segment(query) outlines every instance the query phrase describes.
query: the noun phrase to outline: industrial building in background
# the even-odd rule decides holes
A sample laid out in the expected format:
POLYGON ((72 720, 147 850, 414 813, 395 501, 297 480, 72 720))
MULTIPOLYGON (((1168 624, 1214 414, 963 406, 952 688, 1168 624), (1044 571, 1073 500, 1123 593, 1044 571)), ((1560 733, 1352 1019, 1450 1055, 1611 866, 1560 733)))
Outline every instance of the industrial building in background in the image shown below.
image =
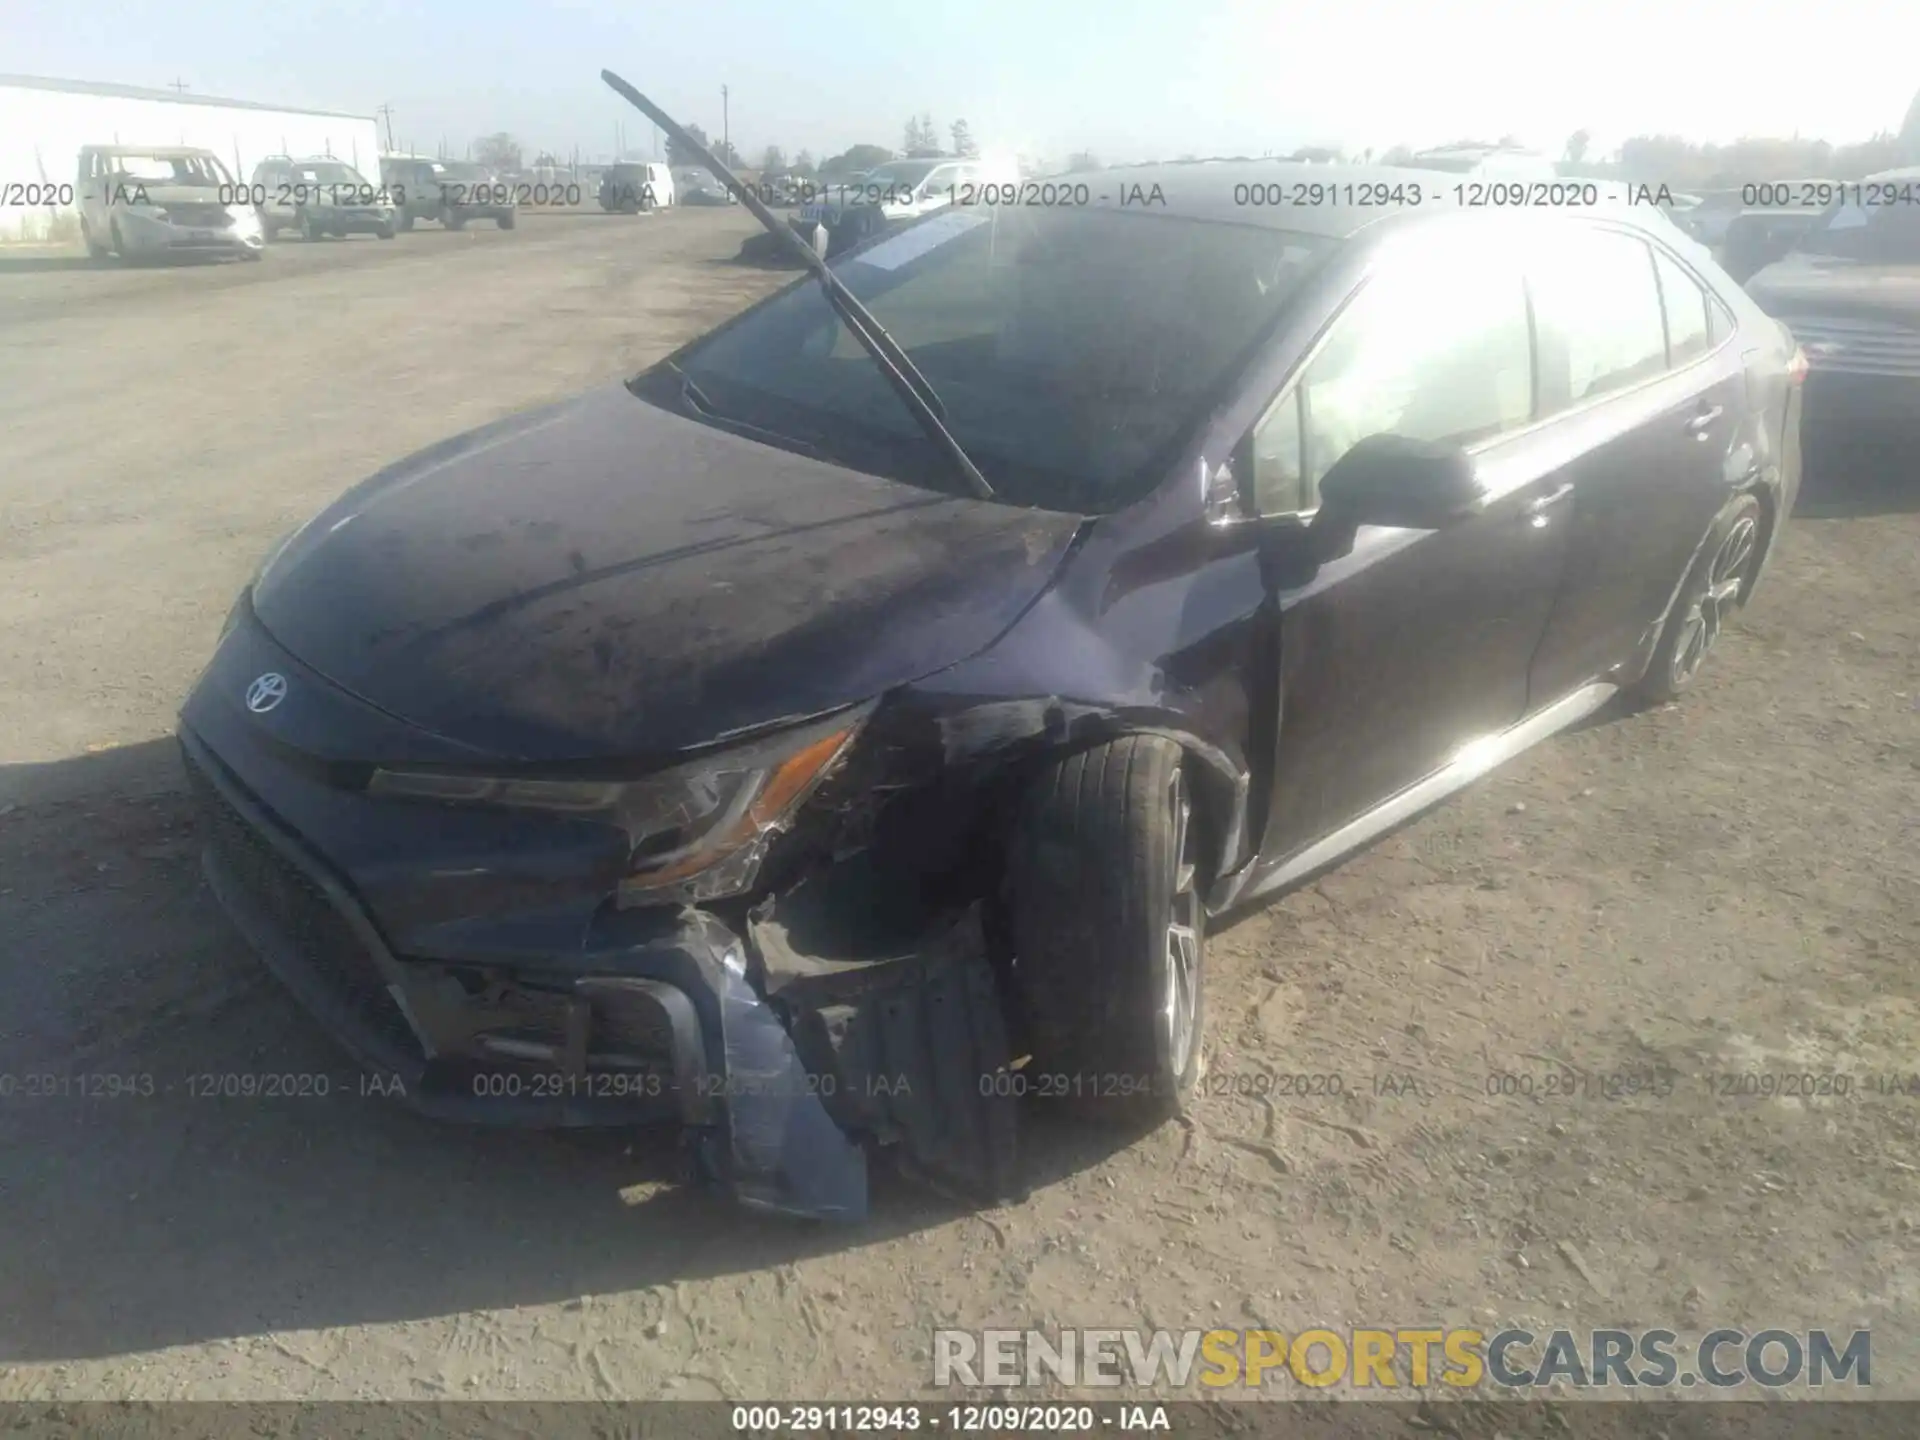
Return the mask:
POLYGON ((246 181, 262 158, 277 154, 334 156, 378 184, 381 147, 373 117, 300 109, 132 86, 0 74, 0 242, 71 241, 79 237, 75 169, 81 147, 108 145, 195 146, 213 152, 238 182, 246 181))

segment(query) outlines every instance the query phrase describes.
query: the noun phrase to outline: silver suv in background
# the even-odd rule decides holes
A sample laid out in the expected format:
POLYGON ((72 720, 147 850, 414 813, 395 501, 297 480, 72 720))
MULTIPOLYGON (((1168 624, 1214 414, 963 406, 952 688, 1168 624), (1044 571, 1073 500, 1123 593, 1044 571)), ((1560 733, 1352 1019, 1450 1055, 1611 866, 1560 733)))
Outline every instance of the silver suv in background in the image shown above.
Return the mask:
POLYGON ((297 158, 270 155, 254 168, 250 189, 266 239, 273 240, 281 229, 295 229, 309 240, 363 233, 391 240, 395 230, 395 213, 386 190, 337 158, 324 156, 297 158))
POLYGON ((78 156, 76 190, 83 239, 89 254, 100 259, 111 253, 126 261, 165 255, 213 255, 259 260, 264 244, 261 225, 247 196, 213 152, 192 146, 83 146, 78 156))

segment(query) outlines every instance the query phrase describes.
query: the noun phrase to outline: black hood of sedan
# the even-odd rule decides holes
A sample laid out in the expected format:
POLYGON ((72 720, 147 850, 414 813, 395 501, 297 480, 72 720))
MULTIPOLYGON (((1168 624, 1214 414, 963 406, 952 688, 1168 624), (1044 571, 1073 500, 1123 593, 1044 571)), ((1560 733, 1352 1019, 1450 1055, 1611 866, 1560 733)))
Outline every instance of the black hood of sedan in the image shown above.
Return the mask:
POLYGON ((664 411, 617 386, 451 439, 372 477, 305 526, 266 567, 253 593, 258 619, 290 653, 362 700, 445 737, 515 759, 659 758, 736 732, 864 700, 977 653, 1008 627, 1050 582, 1080 523, 1075 517, 947 496, 792 454, 664 411))

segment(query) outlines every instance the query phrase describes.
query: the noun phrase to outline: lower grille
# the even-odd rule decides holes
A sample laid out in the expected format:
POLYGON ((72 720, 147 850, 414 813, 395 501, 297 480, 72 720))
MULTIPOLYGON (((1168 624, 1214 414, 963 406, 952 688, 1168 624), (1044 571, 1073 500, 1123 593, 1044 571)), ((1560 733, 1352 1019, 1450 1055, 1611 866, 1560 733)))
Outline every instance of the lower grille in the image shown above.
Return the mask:
POLYGON ((397 1047, 410 1058, 423 1056, 418 1039, 388 988, 376 962, 320 886, 284 856, 276 846, 235 809, 190 755, 185 766, 194 790, 206 838, 234 880, 284 941, 288 952, 385 1047, 397 1047))
POLYGON ((167 219, 172 224, 202 229, 223 229, 232 226, 232 217, 226 206, 216 204, 176 203, 165 206, 167 219))

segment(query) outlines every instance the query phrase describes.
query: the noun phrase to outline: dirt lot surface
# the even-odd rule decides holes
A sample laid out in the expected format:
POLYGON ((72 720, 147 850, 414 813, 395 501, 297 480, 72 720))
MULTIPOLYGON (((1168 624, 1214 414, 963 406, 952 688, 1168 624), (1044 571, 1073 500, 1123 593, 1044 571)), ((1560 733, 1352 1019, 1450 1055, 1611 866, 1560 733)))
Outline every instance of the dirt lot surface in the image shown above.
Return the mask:
POLYGON ((354 1070, 246 953, 201 886, 168 729, 233 597, 272 540, 362 474, 451 432, 630 372, 784 279, 724 263, 752 222, 740 213, 539 217, 517 229, 277 247, 260 265, 133 272, 0 258, 0 1075, 0 1398, 899 1396, 927 1390, 934 1326, 1349 1325, 1874 1327, 1874 1393, 1920 1396, 1919 1099, 1870 1090, 1864 1077, 1920 1073, 1920 478, 1892 456, 1813 456, 1808 499, 1758 597, 1683 705, 1598 721, 1549 743, 1342 868, 1212 937, 1210 1087, 1191 1124, 1118 1137, 1035 1118, 1030 1202, 973 1215, 889 1182, 868 1227, 848 1232, 752 1220, 676 1183, 677 1156, 648 1137, 466 1132, 357 1095, 354 1070), (194 1077, 297 1072, 335 1076, 327 1100, 196 1099, 194 1077), (1849 1075, 1848 1096, 1719 1095, 1720 1076, 1849 1075), (40 1074, 154 1078, 151 1097, 28 1096, 40 1074))

